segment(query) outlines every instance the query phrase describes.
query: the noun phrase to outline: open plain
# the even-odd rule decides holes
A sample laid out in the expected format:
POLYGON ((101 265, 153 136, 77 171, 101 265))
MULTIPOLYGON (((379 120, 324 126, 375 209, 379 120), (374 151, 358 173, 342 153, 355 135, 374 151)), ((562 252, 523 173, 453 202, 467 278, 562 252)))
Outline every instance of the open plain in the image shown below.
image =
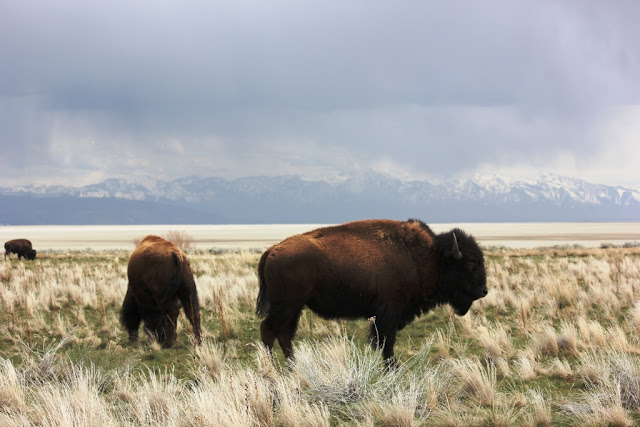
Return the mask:
MULTIPOLYGON (((240 224, 236 225, 136 225, 38 226, 0 226, 0 242, 18 237, 30 239, 38 250, 83 250, 90 249, 97 250, 112 249, 132 250, 132 240, 148 234, 164 235, 173 230, 183 231, 193 237, 193 247, 199 249, 263 249, 291 235, 312 230, 325 225, 311 224, 285 224, 253 225, 240 224)), ((567 245, 577 244, 587 247, 596 247, 604 243, 618 245, 631 242, 640 242, 640 222, 617 222, 613 223, 476 223, 454 224, 428 224, 437 233, 443 232, 455 227, 459 227, 474 235, 478 242, 486 246, 504 246, 514 248, 530 248, 544 246, 567 245)))
POLYGON ((369 348, 367 334, 370 320, 328 321, 303 310, 296 341, 296 361, 287 367, 277 346, 274 359, 259 344, 259 318, 253 313, 258 286, 256 267, 262 248, 199 246, 187 252, 196 278, 202 310, 204 345, 195 349, 184 314, 179 317, 177 346, 166 350, 150 339, 143 339, 139 345, 129 346, 117 316, 127 286, 126 265, 133 247, 113 249, 45 248, 35 261, 2 260, 0 270, 0 425, 15 425, 257 425, 308 426, 341 425, 633 425, 640 422, 640 250, 630 233, 625 245, 576 246, 579 240, 567 245, 543 248, 495 246, 479 237, 485 248, 489 296, 475 302, 467 316, 458 317, 445 305, 415 320, 399 333, 395 349, 401 366, 395 370, 386 370, 379 353, 369 348))

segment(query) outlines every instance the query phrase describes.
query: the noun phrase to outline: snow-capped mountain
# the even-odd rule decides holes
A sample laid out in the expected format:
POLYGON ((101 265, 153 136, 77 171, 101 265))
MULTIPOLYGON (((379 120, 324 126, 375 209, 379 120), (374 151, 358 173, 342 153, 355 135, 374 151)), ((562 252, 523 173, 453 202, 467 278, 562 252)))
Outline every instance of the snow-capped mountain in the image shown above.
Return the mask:
POLYGON ((109 179, 100 183, 81 187, 26 185, 0 189, 0 223, 10 224, 111 223, 150 223, 157 222, 180 223, 232 223, 339 222, 353 219, 378 217, 397 218, 418 217, 432 222, 485 221, 640 221, 640 190, 636 189, 587 183, 579 179, 548 175, 530 179, 516 179, 492 175, 478 175, 463 179, 450 180, 435 184, 425 181, 404 181, 371 171, 325 180, 311 180, 296 176, 251 177, 229 180, 213 177, 188 177, 167 181, 146 177, 130 179, 109 179))

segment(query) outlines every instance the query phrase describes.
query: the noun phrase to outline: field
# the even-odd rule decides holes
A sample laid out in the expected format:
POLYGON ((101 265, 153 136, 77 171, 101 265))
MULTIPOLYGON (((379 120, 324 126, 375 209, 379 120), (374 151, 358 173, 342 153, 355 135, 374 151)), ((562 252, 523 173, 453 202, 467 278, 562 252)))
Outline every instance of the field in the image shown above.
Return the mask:
POLYGON ((368 346, 369 321, 326 321, 304 311, 295 342, 296 362, 288 367, 276 345, 275 360, 259 344, 259 320, 253 312, 258 285, 255 270, 260 253, 255 251, 210 251, 198 249, 188 252, 196 278, 202 310, 204 345, 194 350, 188 322, 181 314, 177 346, 163 350, 156 342, 144 338, 138 346, 128 346, 117 316, 127 286, 126 267, 130 251, 62 252, 44 251, 35 262, 4 260, 0 268, 0 425, 129 425, 204 426, 419 425, 633 425, 640 422, 640 247, 523 249, 485 249, 489 295, 475 303, 467 315, 459 318, 445 305, 422 317, 399 332, 396 351, 401 367, 386 371, 379 354, 368 346))

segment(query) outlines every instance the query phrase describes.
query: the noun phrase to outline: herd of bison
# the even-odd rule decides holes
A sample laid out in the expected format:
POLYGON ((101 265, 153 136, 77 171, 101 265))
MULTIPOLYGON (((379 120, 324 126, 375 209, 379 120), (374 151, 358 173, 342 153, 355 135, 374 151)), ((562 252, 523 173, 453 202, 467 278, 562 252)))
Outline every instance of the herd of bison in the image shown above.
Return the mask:
MULTIPOLYGON (((449 304, 459 316, 466 314, 473 302, 487 295, 485 266, 481 249, 472 236, 457 228, 437 235, 423 221, 412 219, 406 221, 380 220, 363 220, 322 228, 292 236, 269 248, 262 254, 258 266, 259 290, 255 312, 265 319, 260 323, 261 340, 270 351, 277 340, 286 358, 293 358, 292 340, 304 305, 323 318, 372 318, 370 334, 372 345, 381 350, 386 363, 395 364, 393 349, 397 332, 417 317, 439 305, 449 304)), ((166 348, 175 344, 177 320, 181 307, 192 326, 196 343, 200 344, 202 337, 197 288, 187 256, 178 246, 158 236, 149 235, 142 240, 130 256, 128 267, 128 285, 120 313, 120 322, 128 333, 130 344, 137 341, 140 324, 166 348)), ((5 243, 5 259, 13 253, 30 261, 37 257, 30 240, 16 239, 5 243)))

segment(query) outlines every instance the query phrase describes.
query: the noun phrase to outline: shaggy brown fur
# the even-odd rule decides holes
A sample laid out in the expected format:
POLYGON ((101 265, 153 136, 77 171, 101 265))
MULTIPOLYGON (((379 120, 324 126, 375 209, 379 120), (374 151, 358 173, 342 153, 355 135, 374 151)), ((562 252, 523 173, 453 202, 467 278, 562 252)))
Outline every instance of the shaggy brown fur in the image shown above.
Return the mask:
POLYGON ((28 260, 34 260, 36 257, 36 250, 32 250, 32 244, 29 240, 25 239, 17 239, 8 241, 4 244, 5 252, 5 260, 12 253, 18 254, 18 259, 24 257, 28 260))
POLYGON ((305 305, 324 318, 376 318, 370 332, 372 345, 383 349, 383 357, 392 363, 396 332, 416 317, 438 305, 448 303, 462 316, 466 313, 474 300, 486 295, 486 279, 482 252, 472 237, 457 229, 436 236, 427 225, 417 220, 402 222, 387 220, 365 220, 316 230, 289 238, 271 247, 263 254, 258 267, 260 286, 256 310, 258 314, 266 317, 261 324, 261 339, 270 350, 277 339, 286 357, 293 357, 292 341, 302 309, 305 305))
POLYGON ((184 252, 174 244, 158 236, 149 235, 144 238, 131 255, 128 266, 128 274, 129 284, 120 315, 121 322, 129 334, 129 342, 137 342, 139 324, 144 321, 145 329, 167 348, 175 344, 177 320, 181 306, 192 325, 196 343, 201 344, 201 330, 198 295, 189 262, 184 252))

